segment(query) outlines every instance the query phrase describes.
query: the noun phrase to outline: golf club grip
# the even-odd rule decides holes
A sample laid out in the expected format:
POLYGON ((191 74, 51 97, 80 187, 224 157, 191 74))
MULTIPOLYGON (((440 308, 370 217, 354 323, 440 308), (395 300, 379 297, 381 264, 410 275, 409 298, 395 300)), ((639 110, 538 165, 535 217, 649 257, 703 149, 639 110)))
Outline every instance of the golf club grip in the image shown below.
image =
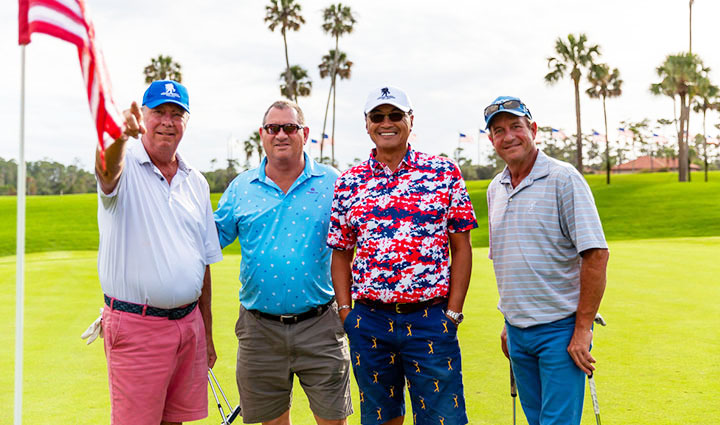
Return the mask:
POLYGON ((237 417, 241 411, 240 406, 237 406, 232 412, 230 416, 228 417, 227 422, 229 424, 233 422, 237 417))
POLYGON ((597 397, 597 393, 596 386, 594 380, 592 376, 591 375, 588 379, 593 406, 595 415, 597 416, 600 412, 599 405, 597 397))
POLYGON ((514 374, 512 367, 512 364, 510 364, 510 384, 511 390, 510 395, 513 397, 517 397, 517 389, 514 374))

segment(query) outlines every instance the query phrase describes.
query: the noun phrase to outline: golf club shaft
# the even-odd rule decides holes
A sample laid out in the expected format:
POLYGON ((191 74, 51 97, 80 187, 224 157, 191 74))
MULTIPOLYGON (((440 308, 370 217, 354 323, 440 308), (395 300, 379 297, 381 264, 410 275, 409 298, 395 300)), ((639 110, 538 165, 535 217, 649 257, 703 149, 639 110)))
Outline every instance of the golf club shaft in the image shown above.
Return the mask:
POLYGON ((226 396, 222 388, 216 378, 212 369, 209 369, 209 372, 215 382, 215 383, 223 398, 228 407, 228 408, 231 413, 233 409, 226 396))
POLYGON ((601 425, 600 412, 599 405, 597 397, 597 392, 593 374, 588 376, 588 380, 590 388, 591 397, 595 414, 597 425, 601 425))
POLYGON ((510 385, 511 389, 510 394, 512 398, 513 402, 513 425, 516 425, 516 407, 517 389, 513 370, 511 360, 510 362, 510 385))
POLYGON ((222 405, 218 397, 211 378, 209 374, 208 377, 208 381, 213 394, 217 404, 217 406, 221 415, 222 419, 222 424, 227 425, 227 419, 224 413, 222 405))

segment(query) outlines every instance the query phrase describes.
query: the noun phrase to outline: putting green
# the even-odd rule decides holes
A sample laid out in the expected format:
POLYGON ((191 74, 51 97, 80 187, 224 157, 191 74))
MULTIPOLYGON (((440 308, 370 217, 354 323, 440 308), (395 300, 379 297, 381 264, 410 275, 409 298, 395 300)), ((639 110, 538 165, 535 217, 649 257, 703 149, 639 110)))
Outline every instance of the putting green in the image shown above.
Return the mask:
MULTIPOLYGON (((593 353, 598 360, 596 378, 603 421, 609 424, 707 424, 720 416, 719 392, 718 327, 720 307, 715 301, 720 298, 720 237, 612 241, 608 288, 601 310, 608 323, 608 328, 597 329, 593 353)), ((90 251, 32 253, 26 256, 24 391, 23 423, 96 424, 109 422, 107 384, 104 355, 101 343, 86 346, 79 336, 97 315, 102 299, 96 272, 96 253, 90 251)), ((487 249, 474 249, 474 266, 471 287, 464 310, 467 318, 460 331, 468 413, 471 424, 511 424, 512 404, 509 394, 508 365, 499 348, 499 334, 503 320, 496 308, 497 296, 491 263, 487 258, 487 249)), ((225 391, 235 397, 234 366, 236 343, 233 331, 237 310, 237 280, 239 255, 227 255, 224 261, 213 267, 213 299, 215 343, 219 356, 215 371, 225 391)), ((1 424, 12 424, 15 305, 15 257, 0 257, 0 322, 0 388, 1 424)), ((294 425, 313 424, 304 394, 297 386, 292 413, 294 425)), ((587 396, 583 424, 595 424, 592 407, 587 396)), ((196 424, 219 424, 219 416, 211 403, 209 418, 196 424)), ((357 389, 353 386, 354 406, 359 413, 357 389)), ((359 414, 349 419, 349 424, 359 424, 359 414)), ((519 423, 525 423, 518 404, 519 423)))

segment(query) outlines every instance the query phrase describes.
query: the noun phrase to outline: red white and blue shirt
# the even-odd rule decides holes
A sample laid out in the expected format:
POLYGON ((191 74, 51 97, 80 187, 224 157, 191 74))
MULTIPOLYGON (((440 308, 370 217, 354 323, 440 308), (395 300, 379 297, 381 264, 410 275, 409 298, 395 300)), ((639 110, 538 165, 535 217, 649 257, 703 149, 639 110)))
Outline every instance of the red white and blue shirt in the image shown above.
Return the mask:
POLYGON ((405 157, 394 172, 375 158, 375 149, 367 161, 344 172, 336 182, 327 245, 333 249, 344 250, 357 248, 352 268, 353 280, 351 291, 353 299, 366 299, 384 302, 419 302, 447 295, 450 281, 448 232, 465 232, 477 227, 474 211, 464 181, 456 164, 447 158, 416 152, 409 147, 405 157))

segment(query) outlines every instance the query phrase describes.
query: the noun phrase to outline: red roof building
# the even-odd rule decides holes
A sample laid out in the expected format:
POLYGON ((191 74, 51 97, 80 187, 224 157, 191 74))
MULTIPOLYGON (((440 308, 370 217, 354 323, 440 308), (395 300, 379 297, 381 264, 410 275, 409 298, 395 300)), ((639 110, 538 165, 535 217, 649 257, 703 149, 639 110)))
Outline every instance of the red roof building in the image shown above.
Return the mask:
MULTIPOLYGON (((611 169, 613 173, 629 173, 636 172, 659 171, 677 171, 678 167, 678 159, 665 158, 646 156, 642 156, 634 160, 615 166, 611 169)), ((691 163, 689 168, 693 171, 699 171, 702 167, 691 163)))

